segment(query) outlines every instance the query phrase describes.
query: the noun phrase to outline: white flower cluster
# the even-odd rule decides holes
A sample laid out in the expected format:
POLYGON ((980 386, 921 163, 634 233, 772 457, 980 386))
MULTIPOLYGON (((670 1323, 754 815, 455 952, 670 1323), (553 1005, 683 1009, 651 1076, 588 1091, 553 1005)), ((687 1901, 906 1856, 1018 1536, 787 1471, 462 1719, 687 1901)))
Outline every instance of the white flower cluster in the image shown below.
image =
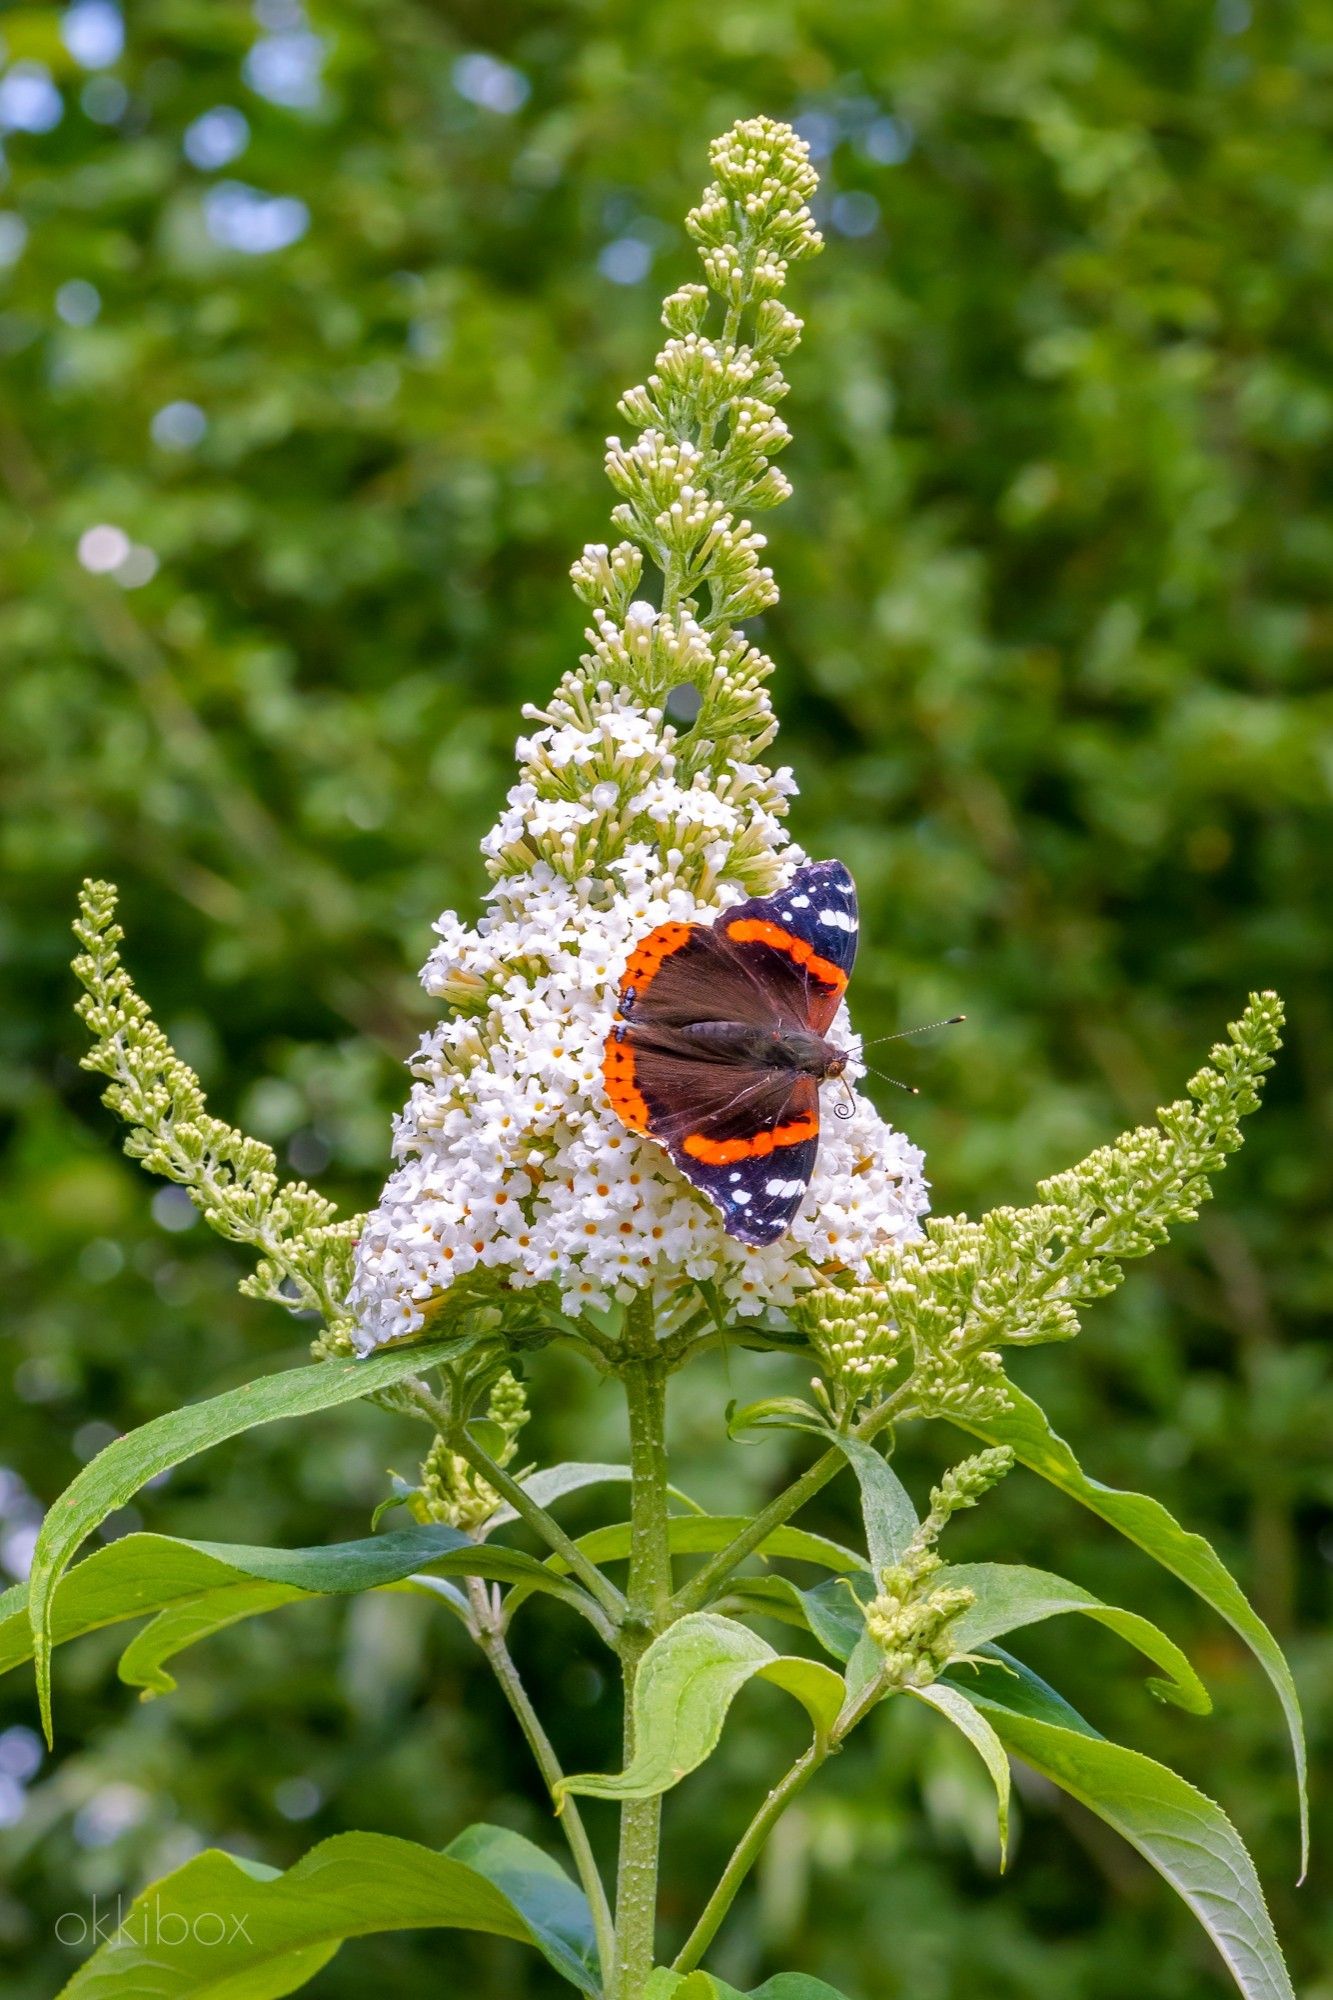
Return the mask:
MULTIPOLYGON (((521 775, 484 850, 493 881, 487 915, 474 931, 446 913, 423 981, 453 1011, 417 1052, 414 1089, 396 1130, 398 1166, 359 1240, 353 1301, 362 1349, 417 1330, 432 1305, 463 1278, 489 1289, 553 1286, 567 1312, 604 1308, 649 1286, 661 1298, 706 1279, 744 1315, 789 1303, 802 1289, 842 1272, 865 1274, 867 1258, 912 1236, 926 1203, 920 1155, 858 1097, 846 1119, 828 1117, 811 1191, 787 1236, 764 1249, 740 1245, 655 1142, 629 1134, 607 1104, 600 1071, 622 970, 636 944, 663 921, 708 921, 734 901, 780 889, 803 858, 781 830, 792 778, 759 762, 776 729, 765 686, 772 665, 738 627, 774 602, 778 592, 747 511, 774 506, 790 489, 769 460, 788 440, 775 406, 787 392, 779 361, 798 341, 801 323, 777 300, 790 264, 820 247, 806 202, 816 183, 805 144, 787 127, 762 118, 742 122, 710 149, 716 179, 688 219, 709 286, 685 285, 663 307, 669 338, 647 383, 627 393, 619 410, 641 433, 634 444, 608 440, 607 472, 619 498, 611 517, 626 541, 586 547, 571 576, 593 619, 580 672, 568 675, 518 751, 521 775), (661 574, 661 609, 638 595, 646 556, 661 574), (710 286, 725 310, 719 337, 705 332, 710 286), (667 712, 694 717, 677 732, 667 712)), ((845 1048, 851 1035, 844 1015, 831 1032, 845 1048)))
MULTIPOLYGON (((568 683, 538 733, 520 743, 521 777, 485 850, 499 878, 476 930, 446 912, 422 980, 457 1010, 425 1039, 412 1067, 416 1082, 396 1132, 398 1166, 360 1239, 354 1300, 363 1348, 417 1330, 429 1305, 478 1266, 519 1287, 554 1282, 566 1311, 605 1306, 649 1284, 665 1296, 688 1280, 711 1279, 742 1315, 784 1304, 830 1269, 864 1270, 867 1256, 911 1235, 926 1204, 920 1154, 858 1096, 849 1119, 827 1118, 811 1192, 787 1237, 764 1249, 742 1246, 724 1232, 719 1212, 681 1176, 655 1142, 629 1134, 605 1101, 600 1070, 623 964, 645 934, 664 921, 704 921, 758 887, 777 887, 804 858, 780 831, 790 775, 730 761, 716 777, 683 774, 676 732, 661 712, 604 683, 589 690, 568 683)), ((627 637, 653 622, 652 608, 635 604, 627 615, 627 637)), ((851 1033, 844 1015, 831 1034, 845 1045, 851 1033)))

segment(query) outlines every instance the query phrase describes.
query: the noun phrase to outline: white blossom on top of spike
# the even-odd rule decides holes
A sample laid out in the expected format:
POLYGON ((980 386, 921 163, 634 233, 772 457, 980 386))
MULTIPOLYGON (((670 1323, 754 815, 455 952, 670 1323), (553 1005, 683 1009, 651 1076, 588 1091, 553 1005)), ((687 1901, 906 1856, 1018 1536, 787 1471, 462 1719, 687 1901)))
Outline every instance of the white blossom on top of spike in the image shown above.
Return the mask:
MULTIPOLYGON (((705 333, 709 289, 687 285, 665 302, 670 335, 648 382, 625 395, 620 413, 641 432, 633 444, 608 440, 607 471, 620 499, 611 517, 625 541, 585 548, 572 577, 592 616, 586 653, 518 745, 519 777, 483 850, 493 880, 485 916, 474 929, 446 912, 422 980, 451 1009, 412 1061, 413 1090, 395 1131, 398 1165, 359 1240, 353 1301, 362 1349, 414 1331, 455 1285, 463 1298, 552 1286, 564 1312, 606 1307, 650 1285, 664 1305, 705 1279, 744 1316, 785 1304, 835 1270, 864 1274, 869 1256, 915 1235, 926 1201, 920 1154, 857 1095, 849 1118, 827 1118, 810 1193, 788 1235, 764 1249, 740 1245, 654 1142, 628 1133, 605 1101, 600 1069, 620 975, 633 947, 660 922, 708 920, 733 901, 778 889, 804 858, 782 827, 793 778, 760 762, 777 729, 764 685, 772 664, 737 628, 778 596, 749 514, 786 498, 788 483, 769 461, 788 439, 775 407, 786 391, 778 359, 798 341, 801 323, 778 301, 788 263, 820 247, 805 203, 816 182, 802 142, 785 127, 760 118, 740 124, 711 150, 717 180, 688 220, 724 318, 717 335, 705 333), (690 688, 696 716, 678 729, 667 717, 672 691, 690 688), (660 609, 642 596, 645 555, 661 574, 660 609)), ((831 1033, 856 1048, 844 1013, 831 1033)))

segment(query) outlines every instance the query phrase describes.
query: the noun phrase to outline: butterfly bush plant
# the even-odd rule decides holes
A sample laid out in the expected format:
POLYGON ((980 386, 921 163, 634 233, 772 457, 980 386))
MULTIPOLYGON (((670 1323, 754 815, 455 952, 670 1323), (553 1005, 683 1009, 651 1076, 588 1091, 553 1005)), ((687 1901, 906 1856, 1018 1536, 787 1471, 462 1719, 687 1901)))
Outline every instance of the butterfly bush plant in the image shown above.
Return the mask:
MULTIPOLYGON (((761 118, 739 124, 712 147, 714 180, 688 219, 705 277, 665 300, 667 340, 646 383, 627 392, 607 455, 617 542, 585 548, 572 579, 590 614, 587 649, 518 742, 518 778, 483 851, 490 892, 476 927, 446 912, 422 977, 442 1016, 415 1056, 391 1174, 373 1214, 347 1220, 305 1183, 281 1183, 272 1151, 216 1119, 123 969, 112 888, 87 884, 76 929, 89 1055, 144 1167, 184 1186, 208 1223, 258 1257, 244 1291, 322 1322, 311 1362, 163 1416, 106 1447, 49 1510, 27 1590, 2 1601, 9 1661, 32 1652, 49 1737, 52 1646, 93 1627, 144 1617, 121 1662, 122 1677, 148 1694, 170 1690, 169 1661, 222 1626, 313 1594, 410 1589, 459 1622, 491 1665, 550 1794, 553 1855, 499 1828, 472 1826, 441 1853, 379 1831, 336 1835, 283 1874, 207 1851, 144 1892, 157 1933, 130 1922, 73 1974, 69 1994, 276 1996, 299 1988, 353 1935, 413 1926, 463 1926, 526 1942, 583 1994, 612 2000, 702 2000, 734 1993, 705 1966, 732 1903, 786 1807, 885 1702, 917 1701, 966 1738, 993 1781, 1003 1844, 1013 1756, 1077 1798, 1136 1846, 1199 1917, 1242 1994, 1268 2000, 1292 1993, 1251 1861, 1223 1811, 1177 1774, 1102 1735, 1008 1649, 1013 1633, 1058 1613, 1092 1617, 1152 1663, 1154 1695, 1198 1715, 1210 1700, 1189 1659, 1152 1623, 1040 1568, 949 1560, 950 1523, 1022 1466, 1112 1525, 1226 1618, 1266 1671, 1287 1716, 1303 1801, 1303 1737, 1292 1679, 1276 1643, 1212 1549, 1149 1497, 1097 1483, 1006 1372, 1007 1351, 1075 1336, 1082 1312, 1207 1199, 1278 1048, 1281 1007, 1256 994, 1175 1104, 1040 1187, 1029 1208, 928 1217, 921 1156, 846 1080, 862 1073, 842 996, 855 945, 855 896, 845 869, 810 863, 785 831, 792 775, 771 765, 770 663, 745 630, 778 594, 753 517, 785 498, 782 362, 802 331, 782 297, 792 267, 819 249, 806 148, 787 127, 761 118), (257 1549, 131 1534, 70 1565, 95 1526, 164 1469, 249 1428, 364 1398, 420 1422, 421 1459, 358 1541, 307 1550, 257 1549), (773 1683, 806 1713, 808 1745, 763 1795, 688 1935, 662 1939, 656 1920, 663 1801, 718 1748, 733 1698, 755 1677, 773 1683), (751 1517, 713 1518, 668 1485, 667 1398, 675 1374, 725 1341, 803 1362, 811 1390, 728 1412, 729 1432, 786 1426, 798 1434, 805 1468, 751 1517), (623 1681, 623 1743, 609 1772, 566 1772, 519 1666, 523 1604, 540 1591, 589 1624, 623 1681), (527 1464, 525 1364, 544 1347, 618 1385, 629 1417, 626 1464, 527 1464), (909 1495, 890 1463, 902 1426, 928 1421, 962 1434, 967 1454, 924 1496, 909 1495), (835 1477, 858 1484, 865 1546, 842 1547, 800 1526, 801 1509, 835 1477), (610 1496, 608 1525, 578 1540, 561 1523, 563 1497, 596 1485, 610 1496), (201 1917, 232 1913, 222 1938, 201 1917)), ((787 1972, 760 1989, 765 2000, 837 2000, 818 1979, 787 1972)))

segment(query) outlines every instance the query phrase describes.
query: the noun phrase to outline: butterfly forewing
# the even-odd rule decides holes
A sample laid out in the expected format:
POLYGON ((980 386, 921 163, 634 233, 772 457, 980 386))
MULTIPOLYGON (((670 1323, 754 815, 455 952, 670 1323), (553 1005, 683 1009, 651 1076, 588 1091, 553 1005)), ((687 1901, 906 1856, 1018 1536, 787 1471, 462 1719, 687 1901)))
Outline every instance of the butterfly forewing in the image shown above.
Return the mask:
POLYGON ((736 958, 774 997, 786 1018, 823 1036, 833 1023, 855 960, 859 929, 856 890, 850 874, 840 862, 810 863, 796 872, 787 888, 773 897, 752 899, 724 913, 717 923, 718 931, 736 958))

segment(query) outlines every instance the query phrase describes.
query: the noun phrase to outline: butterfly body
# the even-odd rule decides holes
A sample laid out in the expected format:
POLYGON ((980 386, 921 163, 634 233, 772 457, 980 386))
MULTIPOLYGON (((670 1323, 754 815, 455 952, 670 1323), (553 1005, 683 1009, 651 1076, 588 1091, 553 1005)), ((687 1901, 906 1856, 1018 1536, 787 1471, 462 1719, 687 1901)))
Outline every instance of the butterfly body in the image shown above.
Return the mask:
POLYGON ((727 1231, 748 1244, 771 1243, 789 1227, 807 1191, 819 1144, 819 1085, 844 1074, 849 1055, 827 1039, 854 961, 857 933, 856 895, 849 872, 838 862, 807 863, 778 895, 742 903, 708 924, 668 923, 648 934, 633 951, 621 981, 617 1019, 607 1040, 603 1072, 609 1102, 628 1128, 655 1138, 692 1182, 719 1207, 727 1231))

